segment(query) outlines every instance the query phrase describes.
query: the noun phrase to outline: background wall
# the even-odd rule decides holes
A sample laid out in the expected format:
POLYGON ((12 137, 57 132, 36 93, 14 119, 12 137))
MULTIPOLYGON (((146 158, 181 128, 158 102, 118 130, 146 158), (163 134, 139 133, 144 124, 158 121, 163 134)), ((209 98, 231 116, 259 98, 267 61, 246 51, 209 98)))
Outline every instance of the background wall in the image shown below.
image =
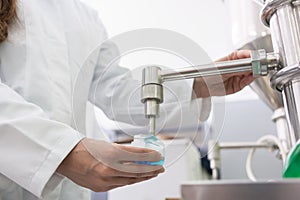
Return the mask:
POLYGON ((172 30, 183 34, 194 40, 204 48, 212 58, 220 57, 231 51, 233 49, 231 41, 231 28, 229 27, 227 22, 229 18, 225 4, 222 0, 167 0, 111 0, 84 0, 98 10, 99 10, 99 14, 111 37, 112 36, 127 31, 142 28, 159 28, 172 30))

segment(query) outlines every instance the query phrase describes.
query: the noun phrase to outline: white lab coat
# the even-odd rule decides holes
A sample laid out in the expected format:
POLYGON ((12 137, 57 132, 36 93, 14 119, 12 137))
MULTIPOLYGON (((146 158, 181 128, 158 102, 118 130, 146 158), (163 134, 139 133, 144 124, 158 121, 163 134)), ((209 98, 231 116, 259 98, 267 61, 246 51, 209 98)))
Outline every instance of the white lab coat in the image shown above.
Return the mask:
MULTIPOLYGON (((94 48, 107 38, 106 34, 96 12, 90 9, 78 0, 19 0, 18 5, 18 23, 14 24, 10 30, 8 40, 0 44, 0 80, 0 200, 29 200, 41 198, 51 200, 89 199, 88 190, 74 185, 71 181, 54 172, 57 167, 72 149, 85 136, 85 107, 88 100, 100 107, 110 117, 115 118, 111 115, 108 103, 113 96, 110 91, 113 82, 120 78, 124 82, 119 89, 119 100, 116 104, 122 108, 122 103, 131 90, 130 77, 123 76, 125 69, 116 67, 111 73, 107 74, 104 82, 97 88, 97 79, 104 69, 110 57, 117 53, 109 43, 100 49, 94 61, 95 65, 91 65, 85 69, 84 77, 79 77, 81 85, 77 86, 79 70, 86 58, 94 48), (90 92, 97 90, 95 98, 89 98, 90 92)), ((187 101, 191 96, 191 88, 177 87, 177 92, 182 93, 181 98, 187 101)), ((126 115, 115 113, 121 120, 126 122, 126 115)))

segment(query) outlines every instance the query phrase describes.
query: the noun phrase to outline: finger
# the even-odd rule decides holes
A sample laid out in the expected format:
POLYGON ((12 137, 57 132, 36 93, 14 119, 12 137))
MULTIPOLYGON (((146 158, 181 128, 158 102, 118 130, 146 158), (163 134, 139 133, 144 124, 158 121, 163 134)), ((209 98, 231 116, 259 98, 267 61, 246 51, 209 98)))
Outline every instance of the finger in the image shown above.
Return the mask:
POLYGON ((159 165, 149 165, 137 164, 130 162, 132 163, 125 163, 121 165, 120 166, 121 170, 118 171, 125 172, 135 174, 136 174, 137 177, 138 175, 139 174, 151 173, 162 170, 163 168, 163 166, 159 165))
POLYGON ((134 173, 135 177, 143 178, 145 177, 158 176, 160 174, 165 172, 165 170, 166 169, 162 168, 156 171, 144 173, 134 173))
POLYGON ((127 178, 122 178, 122 177, 109 180, 104 180, 106 181, 101 180, 100 179, 98 183, 94 184, 96 185, 91 189, 95 192, 103 192, 107 191, 120 187, 127 185, 130 185, 144 181, 150 180, 151 179, 156 177, 158 176, 149 176, 151 177, 137 178, 131 178, 133 179, 127 178), (104 187, 103 186, 104 184, 108 185, 104 187))
POLYGON ((125 162, 143 161, 152 162, 158 162, 162 160, 162 156, 157 151, 149 149, 122 145, 116 144, 111 144, 106 142, 90 140, 85 142, 85 146, 88 151, 95 159, 104 164, 113 168, 117 169, 119 168, 118 164, 125 162), (101 150, 99 150, 100 144, 101 146, 101 150))
POLYGON ((217 62, 224 61, 234 60, 238 59, 249 58, 251 54, 251 51, 247 50, 241 50, 233 52, 227 56, 217 60, 217 62))
POLYGON ((232 94, 234 89, 233 86, 233 78, 230 78, 230 80, 229 78, 225 87, 226 93, 227 95, 232 94))
POLYGON ((152 170, 147 169, 146 173, 144 168, 143 170, 143 165, 137 165, 131 164, 131 166, 129 170, 128 168, 130 167, 125 165, 127 164, 118 164, 120 165, 116 168, 112 168, 104 165, 98 165, 98 166, 94 168, 94 173, 96 177, 141 177, 154 176, 164 172, 165 171, 163 167, 161 166, 157 166, 150 169, 152 170))
POLYGON ((251 51, 249 50, 240 50, 236 52, 235 57, 232 58, 234 59, 238 59, 249 58, 251 55, 251 51))
POLYGON ((157 177, 157 175, 153 175, 155 176, 139 177, 129 177, 131 178, 123 177, 114 177, 106 178, 102 178, 101 182, 103 185, 103 183, 109 186, 121 186, 128 185, 140 182, 151 179, 157 177))
POLYGON ((233 77, 240 76, 238 77, 243 77, 248 76, 253 77, 252 72, 233 72, 235 73, 231 73, 222 75, 223 82, 224 81, 225 81, 233 77))
POLYGON ((237 76, 234 77, 233 86, 233 92, 235 92, 240 91, 243 87, 242 88, 240 82, 241 84, 241 77, 237 76))
POLYGON ((136 182, 128 184, 130 185, 144 181, 146 181, 157 177, 157 175, 155 176, 145 177, 136 181, 136 182))
POLYGON ((135 178, 140 177, 144 177, 155 176, 159 174, 164 172, 165 171, 163 167, 160 168, 160 169, 152 171, 144 172, 136 172, 137 171, 141 171, 137 169, 125 169, 126 171, 117 171, 111 176, 116 176, 129 177, 133 177, 135 178), (125 172, 127 171, 135 171, 135 172, 125 172))
POLYGON ((158 162, 163 159, 162 155, 158 152, 154 150, 150 149, 135 147, 131 146, 127 146, 115 144, 115 148, 116 146, 119 150, 120 161, 125 162, 143 161, 154 162, 158 162))

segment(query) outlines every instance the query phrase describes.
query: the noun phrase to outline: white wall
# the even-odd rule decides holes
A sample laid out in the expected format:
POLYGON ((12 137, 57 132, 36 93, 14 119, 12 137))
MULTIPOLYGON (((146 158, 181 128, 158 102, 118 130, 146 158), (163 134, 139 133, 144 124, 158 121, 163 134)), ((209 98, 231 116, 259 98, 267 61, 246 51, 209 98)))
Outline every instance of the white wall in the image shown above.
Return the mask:
POLYGON ((233 49, 231 39, 231 29, 228 25, 229 16, 226 9, 225 3, 221 0, 150 0, 84 0, 98 10, 99 10, 99 14, 110 35, 113 36, 128 31, 141 28, 158 28, 167 29, 181 33, 192 39, 202 46, 212 58, 218 58, 228 53, 233 49))

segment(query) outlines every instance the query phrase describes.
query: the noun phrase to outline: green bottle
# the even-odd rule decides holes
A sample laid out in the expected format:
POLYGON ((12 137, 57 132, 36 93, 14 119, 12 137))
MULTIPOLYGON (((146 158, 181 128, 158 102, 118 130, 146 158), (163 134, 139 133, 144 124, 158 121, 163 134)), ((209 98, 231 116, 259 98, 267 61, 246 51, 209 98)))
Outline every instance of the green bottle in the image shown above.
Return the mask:
POLYGON ((286 161, 283 172, 283 178, 300 178, 300 147, 299 140, 296 145, 292 149, 289 154, 286 161))

